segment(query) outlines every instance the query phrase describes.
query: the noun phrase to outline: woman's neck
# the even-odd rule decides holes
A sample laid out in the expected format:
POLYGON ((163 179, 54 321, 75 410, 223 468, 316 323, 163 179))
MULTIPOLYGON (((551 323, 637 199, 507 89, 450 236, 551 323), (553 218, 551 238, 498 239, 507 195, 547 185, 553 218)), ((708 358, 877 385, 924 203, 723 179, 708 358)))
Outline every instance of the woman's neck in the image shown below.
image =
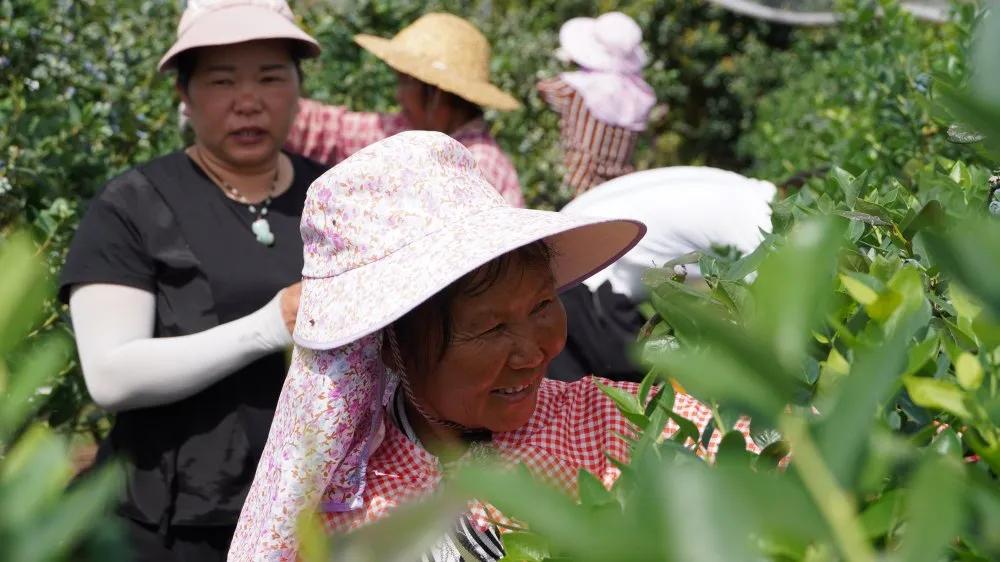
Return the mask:
MULTIPOLYGON (((217 183, 221 183, 220 187, 228 187, 236 190, 239 195, 252 202, 258 202, 276 194, 276 184, 281 184, 280 163, 280 152, 275 154, 274 158, 258 165, 247 167, 235 166, 214 155, 206 148, 196 143, 189 150, 189 154, 193 153, 194 158, 210 177, 217 183)), ((233 194, 227 190, 227 196, 233 194)))
POLYGON ((445 463, 455 460, 463 455, 468 448, 468 443, 462 440, 460 430, 441 426, 430 422, 419 413, 407 399, 405 405, 405 415, 418 439, 426 450, 445 463))

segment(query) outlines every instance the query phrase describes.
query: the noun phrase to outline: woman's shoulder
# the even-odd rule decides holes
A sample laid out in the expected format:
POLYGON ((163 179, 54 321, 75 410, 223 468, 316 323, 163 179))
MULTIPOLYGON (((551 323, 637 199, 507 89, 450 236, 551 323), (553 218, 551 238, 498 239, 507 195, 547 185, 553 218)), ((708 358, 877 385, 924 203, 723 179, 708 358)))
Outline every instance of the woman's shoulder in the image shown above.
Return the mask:
POLYGON ((602 428, 615 430, 626 429, 626 424, 614 403, 600 386, 609 387, 634 394, 638 393, 638 385, 630 382, 611 381, 597 377, 589 376, 572 382, 544 379, 540 386, 535 411, 524 428, 517 431, 525 434, 568 431, 574 434, 586 428, 597 430, 602 428))
POLYGON ((172 169, 177 170, 184 162, 187 156, 179 150, 174 152, 139 164, 128 169, 109 179, 95 195, 91 202, 111 206, 121 212, 131 213, 143 208, 145 203, 151 198, 159 197, 152 182, 159 176, 172 169))
POLYGON ((299 154, 289 152, 285 152, 286 156, 290 159, 295 173, 296 183, 303 182, 307 187, 314 181, 326 172, 330 167, 317 161, 299 154))
POLYGON ((154 190, 151 181, 167 173, 175 173, 180 170, 183 165, 187 164, 188 158, 182 149, 141 163, 130 168, 109 179, 98 193, 98 197, 119 197, 132 193, 150 193, 154 190))

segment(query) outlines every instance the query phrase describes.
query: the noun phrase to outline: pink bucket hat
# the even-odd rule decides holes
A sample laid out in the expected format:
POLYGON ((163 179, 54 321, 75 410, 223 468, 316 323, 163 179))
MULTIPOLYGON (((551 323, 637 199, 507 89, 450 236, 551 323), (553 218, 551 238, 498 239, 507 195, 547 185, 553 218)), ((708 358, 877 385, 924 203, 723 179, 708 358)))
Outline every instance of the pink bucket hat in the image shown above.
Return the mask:
POLYGON ((443 133, 417 131, 401 133, 367 147, 339 164, 313 183, 306 199, 301 228, 304 246, 302 294, 294 338, 298 345, 316 350, 339 347, 385 327, 467 273, 505 253, 538 240, 546 240, 554 254, 552 266, 558 288, 566 288, 610 264, 632 247, 645 232, 645 226, 635 221, 573 217, 553 212, 511 208, 480 174, 470 151, 443 133))
POLYGON ((193 48, 233 44, 254 40, 275 39, 287 39, 299 45, 304 59, 319 56, 320 50, 318 42, 294 24, 294 16, 285 0, 189 0, 180 20, 177 31, 177 39, 160 61, 158 69, 161 73, 174 67, 176 56, 182 52, 193 48))
POLYGON ((573 18, 564 23, 559 32, 560 46, 574 62, 587 69, 630 74, 639 72, 647 62, 647 56, 641 45, 642 33, 637 23, 630 17, 620 12, 609 12, 597 18, 573 18))

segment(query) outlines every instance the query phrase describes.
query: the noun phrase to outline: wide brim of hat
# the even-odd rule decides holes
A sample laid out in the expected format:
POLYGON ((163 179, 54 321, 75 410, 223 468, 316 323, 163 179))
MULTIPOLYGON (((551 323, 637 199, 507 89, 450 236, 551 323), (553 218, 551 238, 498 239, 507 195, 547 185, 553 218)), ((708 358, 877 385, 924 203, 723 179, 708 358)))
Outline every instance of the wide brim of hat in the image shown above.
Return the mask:
POLYGON ((354 37, 355 42, 397 71, 413 76, 419 80, 461 97, 475 104, 503 111, 511 111, 519 109, 521 105, 514 97, 488 82, 472 80, 446 68, 435 68, 432 63, 410 53, 404 52, 397 48, 390 39, 366 34, 359 34, 354 37))
POLYGON ((611 264, 635 245, 646 231, 645 225, 638 221, 563 215, 559 213, 500 206, 480 212, 419 239, 379 260, 331 277, 303 279, 300 305, 294 335, 296 344, 311 349, 330 349, 339 347, 386 327, 459 278, 498 257, 527 244, 544 239, 552 251, 552 268, 557 289, 564 290, 611 264))
POLYGON ((177 56, 184 51, 194 48, 227 45, 259 40, 276 39, 286 39, 297 43, 301 48, 300 57, 309 58, 318 56, 321 50, 317 41, 285 17, 265 7, 248 5, 230 7, 201 15, 175 42, 161 59, 157 69, 162 72, 172 69, 175 65, 177 56))

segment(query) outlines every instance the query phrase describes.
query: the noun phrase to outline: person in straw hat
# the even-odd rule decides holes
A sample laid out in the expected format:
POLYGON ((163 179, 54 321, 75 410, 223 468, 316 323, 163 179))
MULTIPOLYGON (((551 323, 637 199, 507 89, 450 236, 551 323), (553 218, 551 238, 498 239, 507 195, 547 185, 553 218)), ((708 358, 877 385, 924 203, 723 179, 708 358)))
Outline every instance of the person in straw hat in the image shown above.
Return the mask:
POLYGON ((518 109, 519 102, 492 84, 489 77, 490 45, 480 31, 468 21, 449 13, 429 13, 419 18, 390 39, 364 34, 354 37, 357 43, 394 69, 397 75, 396 97, 402 112, 389 114, 349 111, 346 107, 325 105, 313 100, 304 100, 288 140, 290 150, 332 165, 371 143, 405 130, 431 130, 446 133, 465 145, 474 155, 486 179, 512 205, 520 207, 524 202, 516 171, 491 134, 482 116, 483 106, 507 112, 518 109))
MULTIPOLYGON (((566 341, 566 317, 557 295, 627 252, 646 231, 642 223, 513 208, 484 180, 469 149, 437 132, 404 132, 362 149, 323 175, 310 189, 301 227, 306 251, 301 305, 294 333, 296 347, 272 428, 230 550, 230 561, 293 560, 296 556, 295 524, 304 512, 318 510, 330 530, 347 531, 386 516, 404 502, 432 493, 442 481, 442 471, 485 448, 510 464, 523 462, 539 475, 572 489, 582 468, 610 485, 619 473, 606 454, 625 460, 629 447, 614 435, 628 432, 630 425, 590 377, 570 384, 544 378, 547 366, 566 341)), ((427 556, 436 560, 499 560, 504 554, 501 536, 487 523, 486 507, 476 503, 427 556)), ((712 411, 686 395, 677 395, 674 409, 704 430, 712 411)), ((638 384, 604 382, 634 393, 638 384)), ((707 449, 714 450, 722 437, 716 430, 707 449)), ((738 425, 752 450, 745 418, 738 425)))
POLYGON ((195 136, 191 146, 140 165, 111 180, 89 206, 73 240, 61 278, 61 299, 68 300, 86 386, 97 405, 117 414, 110 435, 100 448, 99 459, 121 458, 126 470, 126 486, 117 513, 135 561, 216 561, 224 558, 269 428, 285 373, 284 351, 290 346, 303 258, 299 225, 307 188, 327 168, 316 162, 281 151, 298 104, 301 78, 297 61, 319 54, 318 43, 296 26, 284 0, 189 1, 178 26, 177 39, 160 61, 160 71, 176 71, 176 88, 185 105, 195 136))
POLYGON ((537 88, 543 100, 560 115, 561 143, 564 153, 565 170, 564 184, 578 195, 598 184, 633 171, 632 157, 639 133, 645 129, 649 113, 656 101, 653 89, 642 79, 641 70, 646 62, 646 54, 641 46, 642 32, 634 20, 621 12, 609 12, 597 18, 572 18, 561 27, 559 56, 579 64, 581 69, 538 82, 537 88))

